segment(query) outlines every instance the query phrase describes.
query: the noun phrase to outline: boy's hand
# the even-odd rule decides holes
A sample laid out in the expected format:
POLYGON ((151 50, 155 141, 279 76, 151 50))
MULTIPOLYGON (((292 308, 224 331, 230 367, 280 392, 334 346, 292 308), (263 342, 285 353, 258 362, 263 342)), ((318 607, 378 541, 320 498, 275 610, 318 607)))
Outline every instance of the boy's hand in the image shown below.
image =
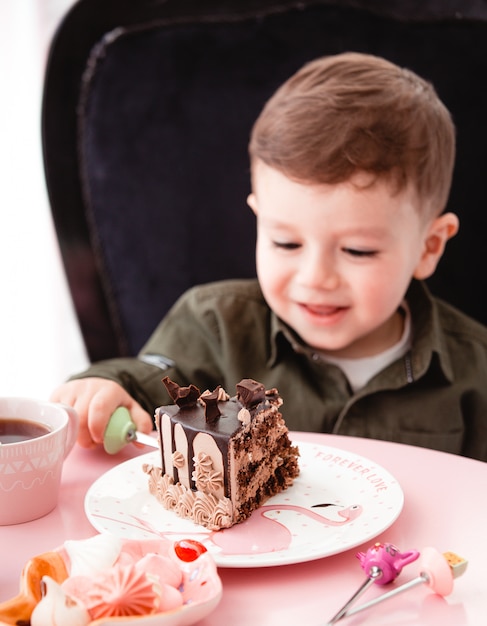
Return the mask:
POLYGON ((80 427, 77 441, 81 446, 89 448, 102 443, 105 430, 112 413, 120 406, 126 407, 129 411, 138 431, 148 433, 152 430, 153 424, 151 416, 117 383, 103 378, 90 377, 64 383, 53 392, 50 399, 53 402, 59 402, 71 406, 77 411, 80 421, 80 427))

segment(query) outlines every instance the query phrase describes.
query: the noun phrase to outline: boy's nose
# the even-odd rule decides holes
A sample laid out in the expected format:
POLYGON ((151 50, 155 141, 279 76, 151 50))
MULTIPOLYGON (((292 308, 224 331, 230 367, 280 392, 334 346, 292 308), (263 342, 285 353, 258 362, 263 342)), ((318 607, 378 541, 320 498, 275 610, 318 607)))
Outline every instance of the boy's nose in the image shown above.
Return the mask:
POLYGON ((301 281, 303 285, 309 288, 318 289, 332 290, 337 288, 340 281, 338 273, 333 263, 328 259, 320 258, 305 263, 301 269, 301 281))

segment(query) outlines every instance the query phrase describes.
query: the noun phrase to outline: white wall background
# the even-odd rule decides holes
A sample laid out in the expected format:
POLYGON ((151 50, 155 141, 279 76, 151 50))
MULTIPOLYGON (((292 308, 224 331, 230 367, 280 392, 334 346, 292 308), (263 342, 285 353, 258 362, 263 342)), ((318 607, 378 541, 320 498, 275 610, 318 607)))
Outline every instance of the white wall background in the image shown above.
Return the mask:
POLYGON ((40 143, 40 110, 43 75, 48 45, 57 25, 74 0, 0 0, 0 379, 0 395, 21 395, 47 399, 51 390, 71 374, 84 368, 88 363, 66 283, 51 217, 45 186, 40 143))

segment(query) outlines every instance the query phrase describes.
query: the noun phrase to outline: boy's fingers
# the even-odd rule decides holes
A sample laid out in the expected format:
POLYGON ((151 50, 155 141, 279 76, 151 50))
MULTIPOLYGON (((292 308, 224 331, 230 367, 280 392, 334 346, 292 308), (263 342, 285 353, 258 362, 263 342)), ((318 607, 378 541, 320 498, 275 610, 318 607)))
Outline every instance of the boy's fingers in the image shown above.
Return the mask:
POLYGON ((91 448, 95 446, 87 425, 88 419, 88 403, 85 397, 79 396, 75 393, 76 389, 74 385, 70 384, 64 384, 53 391, 49 399, 51 402, 55 402, 65 404, 74 408, 79 417, 80 423, 77 439, 79 445, 85 448, 91 448))
POLYGON ((118 407, 122 406, 127 408, 137 429, 145 433, 151 432, 153 428, 152 416, 142 408, 121 386, 114 382, 95 378, 71 382, 60 387, 51 394, 51 401, 62 402, 71 406, 77 411, 80 418, 80 427, 77 441, 82 447, 90 448, 103 443, 106 428, 112 414, 118 407))
POLYGON ((93 441, 99 444, 103 442, 105 430, 112 414, 118 407, 123 406, 127 408, 130 413, 131 418, 136 426, 137 430, 147 433, 152 430, 152 421, 151 417, 138 403, 134 401, 130 395, 125 392, 117 395, 111 394, 106 394, 103 390, 96 394, 93 398, 90 404, 88 418, 88 427, 93 441))
POLYGON ((131 405, 127 407, 131 415, 132 420, 136 425, 137 430, 144 433, 150 433, 153 429, 153 421, 151 415, 146 411, 136 402, 132 401, 131 405))
POLYGON ((107 425, 113 412, 120 406, 126 405, 126 398, 121 394, 106 393, 104 389, 100 389, 92 398, 88 409, 88 429, 92 440, 96 443, 102 443, 107 425))
POLYGON ((79 397, 81 398, 74 399, 70 402, 64 402, 73 407, 78 414, 80 423, 77 439, 79 445, 85 448, 93 448, 97 444, 94 442, 88 427, 89 405, 84 397, 79 397))

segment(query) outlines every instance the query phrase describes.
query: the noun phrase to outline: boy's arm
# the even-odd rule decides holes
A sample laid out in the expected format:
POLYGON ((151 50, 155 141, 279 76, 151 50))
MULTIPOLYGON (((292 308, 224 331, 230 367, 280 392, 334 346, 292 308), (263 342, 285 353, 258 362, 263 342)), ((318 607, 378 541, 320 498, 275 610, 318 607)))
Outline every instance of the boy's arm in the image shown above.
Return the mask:
POLYGON ((99 441, 117 401, 123 406, 128 406, 130 401, 135 402, 140 409, 136 408, 135 423, 147 430, 147 415, 152 416, 156 407, 173 403, 161 381, 166 375, 182 386, 194 384, 202 391, 211 390, 220 384, 228 389, 248 372, 255 372, 256 376, 263 372, 256 369, 256 359, 264 368, 267 361, 267 308, 256 281, 228 281, 191 289, 178 300, 158 327, 137 357, 107 360, 92 365, 88 370, 72 377, 61 393, 75 402, 69 394, 75 390, 74 396, 85 395, 80 405, 85 413, 84 423, 95 441, 99 441), (85 408, 96 391, 93 379, 98 379, 106 394, 110 388, 110 401, 103 400, 103 410, 94 412, 98 417, 92 422, 85 408), (82 385, 76 389, 70 383, 90 379, 90 385, 82 385), (107 386, 107 380, 118 386, 107 386), (253 348, 249 349, 250 337, 253 348))
POLYGON ((167 375, 181 385, 195 384, 203 390, 209 385, 222 383, 220 366, 221 354, 219 332, 205 314, 191 290, 180 298, 159 325, 137 357, 119 358, 101 361, 93 364, 85 371, 71 377, 70 381, 96 377, 116 382, 142 406, 151 415, 157 406, 173 403, 161 379, 167 375))
POLYGON ((105 429, 111 415, 118 406, 124 406, 129 409, 138 428, 146 433, 151 427, 155 407, 173 403, 160 379, 167 375, 181 385, 195 384, 202 387, 202 391, 221 382, 221 374, 213 353, 218 352, 218 340, 213 336, 207 320, 190 295, 182 296, 158 327, 137 357, 110 359, 93 364, 85 371, 75 375, 53 392, 50 400, 69 404, 76 409, 80 417, 79 443, 86 447, 102 442, 105 429))

